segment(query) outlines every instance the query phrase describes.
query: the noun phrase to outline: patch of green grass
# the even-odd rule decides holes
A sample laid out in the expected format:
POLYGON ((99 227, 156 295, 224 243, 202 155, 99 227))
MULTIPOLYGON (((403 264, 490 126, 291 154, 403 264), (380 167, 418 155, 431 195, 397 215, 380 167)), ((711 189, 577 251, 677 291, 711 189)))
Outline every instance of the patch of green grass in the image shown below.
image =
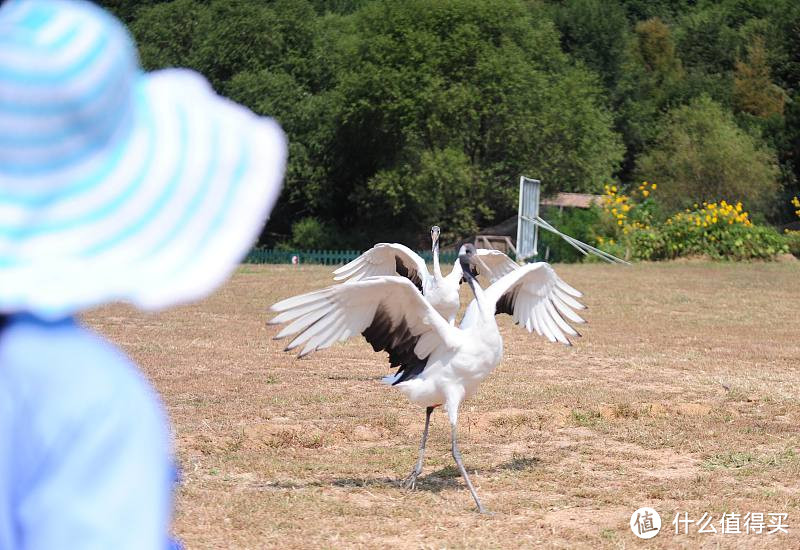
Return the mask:
POLYGON ((617 538, 617 533, 615 529, 606 528, 600 531, 600 537, 605 540, 611 541, 615 541, 617 538))
POLYGON ((780 466, 780 465, 797 461, 799 457, 794 448, 789 447, 782 451, 771 455, 767 455, 760 457, 759 462, 766 466, 780 466))
POLYGON ((751 453, 745 452, 727 452, 714 455, 705 460, 702 464, 703 468, 709 470, 713 470, 721 468, 736 469, 742 468, 753 463, 756 459, 751 453))
POLYGON ((764 468, 778 467, 798 460, 798 453, 792 448, 786 448, 785 450, 775 453, 758 456, 756 456, 748 452, 734 452, 720 453, 712 456, 705 460, 702 465, 706 470, 713 470, 721 468, 736 469, 740 469, 752 466, 760 466, 764 468))
POLYGON ((599 412, 592 410, 586 410, 572 409, 570 416, 571 421, 579 426, 586 427, 592 427, 601 423, 602 417, 599 412))

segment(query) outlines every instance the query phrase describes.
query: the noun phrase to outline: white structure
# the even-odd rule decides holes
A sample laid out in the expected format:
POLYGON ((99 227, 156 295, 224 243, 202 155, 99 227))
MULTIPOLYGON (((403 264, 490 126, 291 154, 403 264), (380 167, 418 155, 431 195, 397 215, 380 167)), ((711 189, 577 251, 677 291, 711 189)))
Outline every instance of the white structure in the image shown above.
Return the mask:
POLYGON ((538 255, 538 227, 542 228, 560 236, 583 255, 593 254, 610 263, 619 263, 630 265, 628 262, 580 241, 557 230, 539 215, 541 181, 521 176, 519 187, 519 202, 516 251, 518 262, 523 262, 529 258, 538 255))
POLYGON ((541 180, 531 179, 521 175, 519 186, 519 202, 516 247, 517 260, 521 262, 533 256, 538 256, 538 227, 535 220, 539 219, 540 192, 541 180))

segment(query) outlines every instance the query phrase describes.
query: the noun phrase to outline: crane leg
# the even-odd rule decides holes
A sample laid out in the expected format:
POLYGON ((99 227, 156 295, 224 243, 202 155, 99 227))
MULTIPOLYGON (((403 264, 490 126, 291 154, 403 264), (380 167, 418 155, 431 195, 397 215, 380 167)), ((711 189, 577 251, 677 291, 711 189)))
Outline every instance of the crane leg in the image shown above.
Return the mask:
POLYGON ((456 423, 451 423, 452 443, 452 455, 468 488, 470 491, 480 513, 487 513, 487 510, 483 506, 476 492, 464 466, 461 454, 457 444, 457 432, 456 423))
POLYGON ((432 413, 435 407, 427 407, 425 424, 421 441, 419 448, 419 455, 416 463, 409 476, 404 480, 403 487, 411 490, 415 489, 417 478, 422 471, 425 447, 428 435, 430 419, 432 413))

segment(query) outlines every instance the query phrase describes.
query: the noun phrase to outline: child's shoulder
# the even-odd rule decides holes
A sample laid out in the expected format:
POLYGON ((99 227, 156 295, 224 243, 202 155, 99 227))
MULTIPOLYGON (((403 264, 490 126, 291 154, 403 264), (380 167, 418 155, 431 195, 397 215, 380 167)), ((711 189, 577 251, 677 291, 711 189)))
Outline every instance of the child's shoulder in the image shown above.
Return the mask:
POLYGON ((113 344, 71 318, 54 321, 43 320, 29 315, 13 315, 0 333, 0 379, 16 400, 33 401, 55 408, 63 408, 73 414, 92 408, 136 407, 135 403, 156 402, 157 398, 147 382, 129 358, 113 344))

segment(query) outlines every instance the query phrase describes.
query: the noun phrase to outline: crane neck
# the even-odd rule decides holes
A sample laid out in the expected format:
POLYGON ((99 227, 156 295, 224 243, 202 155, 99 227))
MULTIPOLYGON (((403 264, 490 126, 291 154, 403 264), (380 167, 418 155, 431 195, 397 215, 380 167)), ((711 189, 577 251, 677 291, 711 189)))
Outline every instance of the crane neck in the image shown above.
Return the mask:
MULTIPOLYGON (((485 319, 486 315, 489 310, 486 303, 486 299, 483 290, 473 275, 469 266, 461 262, 461 265, 463 276, 473 293, 480 315, 480 319, 485 319)), ((490 316, 493 318, 493 311, 490 316)))
POLYGON ((433 239, 432 246, 433 273, 437 281, 439 281, 443 278, 442 273, 440 268, 439 257, 439 240, 438 236, 433 239))

